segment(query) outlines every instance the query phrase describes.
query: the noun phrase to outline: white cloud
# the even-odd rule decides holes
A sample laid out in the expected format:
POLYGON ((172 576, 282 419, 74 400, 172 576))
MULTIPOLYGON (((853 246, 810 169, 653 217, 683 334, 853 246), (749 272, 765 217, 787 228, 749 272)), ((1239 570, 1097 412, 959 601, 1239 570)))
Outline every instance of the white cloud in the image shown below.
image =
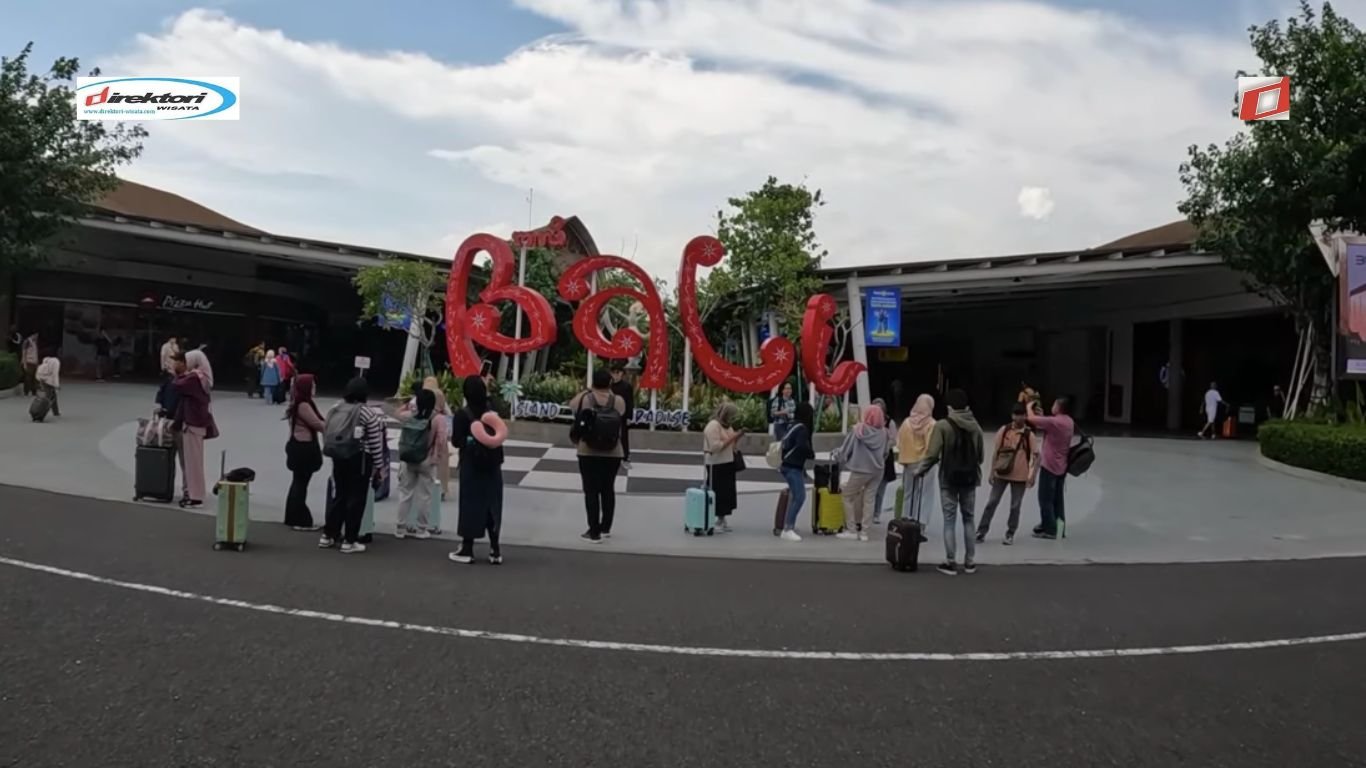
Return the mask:
POLYGON ((1040 221, 1047 219, 1052 213, 1055 207, 1055 203, 1051 191, 1045 187, 1026 186, 1021 188, 1017 198, 1020 216, 1040 221))
POLYGON ((186 12, 157 34, 138 37, 105 71, 171 71, 232 74, 242 77, 241 122, 154 124, 146 153, 127 175, 178 191, 255 226, 284 233, 448 255, 464 236, 487 222, 525 222, 527 188, 535 187, 536 219, 579 214, 603 246, 639 240, 640 260, 655 273, 672 277, 684 242, 710 229, 724 199, 758 187, 769 174, 822 188, 828 201, 816 224, 834 264, 889 262, 1084 247, 1174 219, 1180 190, 1175 171, 1189 144, 1221 140, 1238 128, 1228 113, 1236 68, 1256 63, 1238 28, 1219 38, 1146 31, 1135 19, 1026 2, 834 0, 516 0, 520 5, 568 24, 575 35, 534 42, 491 66, 454 65, 417 53, 378 54, 307 42, 206 11, 186 12), (1053 209, 1052 194, 1086 203, 1053 209), (1016 205, 1000 189, 1021 188, 1016 205))

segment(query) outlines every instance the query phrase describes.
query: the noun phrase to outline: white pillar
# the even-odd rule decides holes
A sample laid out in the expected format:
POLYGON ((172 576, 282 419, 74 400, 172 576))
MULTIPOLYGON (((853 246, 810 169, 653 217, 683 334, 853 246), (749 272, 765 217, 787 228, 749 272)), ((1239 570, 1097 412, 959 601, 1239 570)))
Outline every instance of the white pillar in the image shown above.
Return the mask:
POLYGON ((653 432, 656 428, 656 414, 658 407, 658 390, 651 390, 650 401, 650 410, 651 414, 649 427, 649 431, 653 432))
POLYGON ((847 297, 850 315, 850 327, 853 343, 854 360, 865 367, 865 371, 859 375, 856 382, 857 400, 860 406, 867 406, 871 401, 869 376, 866 370, 868 363, 868 352, 866 342, 866 330, 864 326, 864 313, 860 291, 861 285, 857 276, 849 277, 847 285, 847 297))
POLYGON ((401 388, 403 379, 407 378, 415 368, 418 354, 422 341, 422 318, 425 312, 425 302, 415 308, 409 319, 404 355, 399 378, 399 384, 401 388))

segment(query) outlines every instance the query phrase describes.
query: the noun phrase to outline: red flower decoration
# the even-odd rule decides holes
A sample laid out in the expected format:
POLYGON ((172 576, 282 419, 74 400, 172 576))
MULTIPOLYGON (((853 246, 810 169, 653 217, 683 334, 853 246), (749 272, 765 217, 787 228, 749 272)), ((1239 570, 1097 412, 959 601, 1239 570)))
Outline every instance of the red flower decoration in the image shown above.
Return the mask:
POLYGON ((692 239, 685 247, 680 271, 679 306, 686 338, 690 341, 693 354, 705 375, 715 383, 729 390, 744 393, 760 393, 774 389, 790 374, 795 358, 795 349, 791 341, 784 338, 768 338, 760 348, 761 365, 754 368, 739 366, 729 362, 715 352, 706 337, 697 308, 696 270, 700 266, 716 266, 725 256, 725 249, 719 240, 710 236, 700 236, 692 239))
POLYGON ((510 354, 526 353, 553 343, 557 337, 553 311, 548 301, 534 290, 516 285, 514 281, 515 260, 506 241, 488 234, 475 234, 466 239, 456 252, 448 282, 446 301, 446 339, 451 368, 459 376, 478 375, 482 365, 474 347, 475 342, 490 350, 510 354), (511 300, 527 315, 529 322, 528 335, 522 339, 499 333, 500 312, 492 303, 511 300), (467 308, 468 284, 475 257, 480 252, 487 252, 493 261, 490 284, 478 294, 482 303, 467 308))

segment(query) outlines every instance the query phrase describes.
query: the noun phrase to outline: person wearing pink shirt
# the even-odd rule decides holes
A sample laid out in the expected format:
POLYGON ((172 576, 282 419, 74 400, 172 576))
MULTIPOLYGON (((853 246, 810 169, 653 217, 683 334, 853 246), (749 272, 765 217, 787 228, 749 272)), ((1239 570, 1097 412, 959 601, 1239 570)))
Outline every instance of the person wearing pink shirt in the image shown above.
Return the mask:
POLYGON ((1043 434, 1044 438, 1040 453, 1040 469, 1038 483, 1038 498, 1041 516, 1041 523, 1033 529, 1033 537, 1052 540, 1065 535, 1064 485, 1068 466, 1068 456, 1075 430, 1075 423, 1070 415, 1071 401, 1069 397, 1059 397, 1054 402, 1049 416, 1041 415, 1035 402, 1028 403, 1029 413, 1027 420, 1029 425, 1043 434))

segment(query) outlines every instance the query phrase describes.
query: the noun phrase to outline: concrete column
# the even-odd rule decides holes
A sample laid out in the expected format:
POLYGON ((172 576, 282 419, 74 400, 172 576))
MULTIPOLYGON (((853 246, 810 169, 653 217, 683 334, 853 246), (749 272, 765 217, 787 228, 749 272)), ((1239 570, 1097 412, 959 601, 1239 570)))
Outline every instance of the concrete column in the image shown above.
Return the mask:
POLYGON ((1105 395, 1105 421, 1126 424, 1131 422, 1131 411, 1133 380, 1133 323, 1123 323, 1112 325, 1108 328, 1107 373, 1105 395), (1120 403, 1111 402, 1114 386, 1120 387, 1122 392, 1120 403), (1110 415, 1117 405, 1118 415, 1110 415))
POLYGON ((869 363, 864 324, 864 313, 861 294, 861 284, 857 276, 849 278, 847 285, 847 300, 850 314, 851 330, 853 345, 854 359, 865 367, 865 371, 858 376, 856 384, 857 401, 860 406, 867 406, 871 401, 869 378, 866 369, 869 363))
POLYGON ((1168 384, 1167 389, 1167 429, 1171 431, 1179 431, 1181 427, 1184 402, 1183 394, 1184 382, 1184 373, 1182 366, 1184 355, 1184 326, 1182 318, 1169 320, 1168 384))

